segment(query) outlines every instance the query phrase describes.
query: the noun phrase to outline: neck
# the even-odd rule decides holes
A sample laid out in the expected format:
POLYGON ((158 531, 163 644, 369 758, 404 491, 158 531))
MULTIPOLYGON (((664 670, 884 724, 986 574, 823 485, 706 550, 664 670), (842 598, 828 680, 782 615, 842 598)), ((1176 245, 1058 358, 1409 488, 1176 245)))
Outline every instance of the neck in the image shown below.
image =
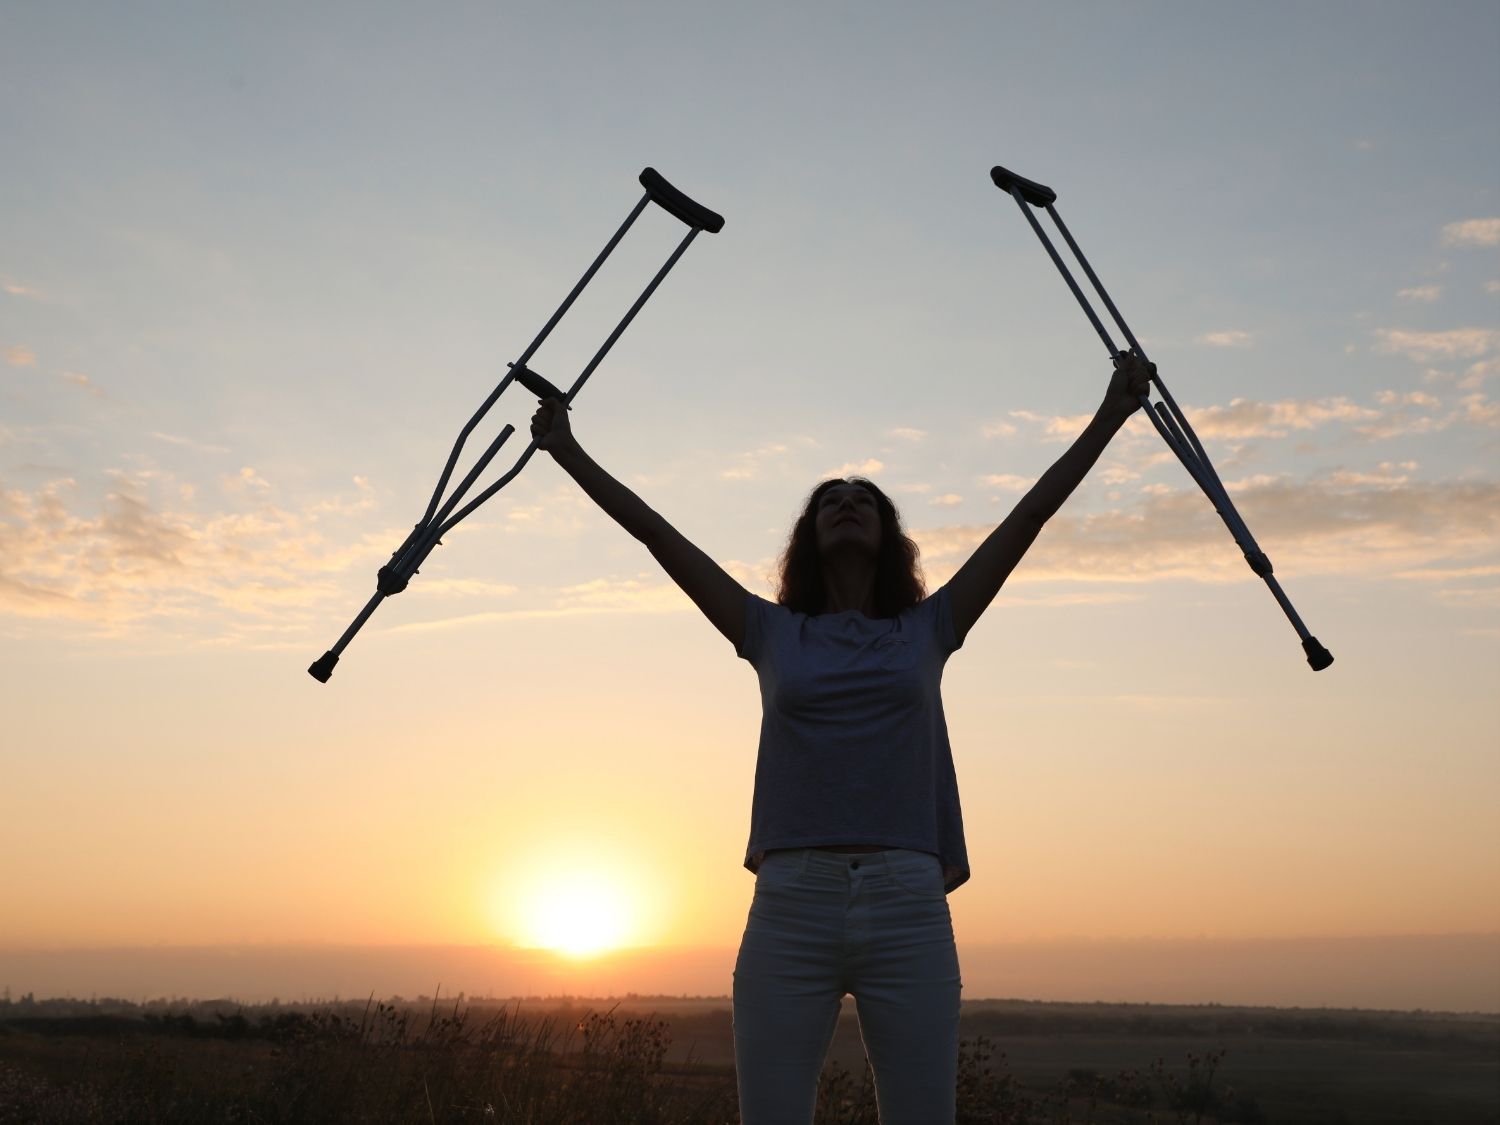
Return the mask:
POLYGON ((873 595, 875 580, 875 567, 872 559, 858 558, 825 559, 823 576, 824 596, 824 613, 835 613, 856 609, 869 617, 874 614, 873 595))

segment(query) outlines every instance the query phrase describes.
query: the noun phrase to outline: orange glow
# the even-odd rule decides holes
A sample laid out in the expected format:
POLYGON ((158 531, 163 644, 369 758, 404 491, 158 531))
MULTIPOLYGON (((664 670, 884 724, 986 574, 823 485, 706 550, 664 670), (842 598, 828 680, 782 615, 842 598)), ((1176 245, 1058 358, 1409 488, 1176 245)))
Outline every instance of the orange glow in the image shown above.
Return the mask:
POLYGON ((587 959, 641 942, 650 922, 641 889, 633 885, 634 875, 599 866, 598 862, 554 864, 519 883, 505 879, 496 888, 490 909, 494 924, 520 947, 548 949, 573 959, 587 959))

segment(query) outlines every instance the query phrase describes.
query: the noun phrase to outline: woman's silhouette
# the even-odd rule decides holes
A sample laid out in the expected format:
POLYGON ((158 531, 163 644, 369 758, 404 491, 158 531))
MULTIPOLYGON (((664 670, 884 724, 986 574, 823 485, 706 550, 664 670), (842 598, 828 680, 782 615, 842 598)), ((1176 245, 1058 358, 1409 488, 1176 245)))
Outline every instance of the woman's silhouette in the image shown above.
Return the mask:
POLYGON ((925 598, 914 543, 905 536, 891 501, 867 479, 826 480, 815 487, 788 540, 775 604, 753 595, 582 450, 557 399, 544 400, 531 420, 531 434, 601 508, 640 541, 757 673, 764 705, 745 867, 756 873, 755 891, 734 973, 733 1021, 741 1119, 747 1125, 812 1121, 818 1079, 845 993, 854 996, 883 1122, 952 1122, 955 1114, 960 976, 946 895, 970 877, 956 782, 939 690, 942 669, 1046 523, 1069 496, 1140 401, 1154 368, 1132 352, 1120 354, 1102 404, 1085 430, 942 588, 925 598))

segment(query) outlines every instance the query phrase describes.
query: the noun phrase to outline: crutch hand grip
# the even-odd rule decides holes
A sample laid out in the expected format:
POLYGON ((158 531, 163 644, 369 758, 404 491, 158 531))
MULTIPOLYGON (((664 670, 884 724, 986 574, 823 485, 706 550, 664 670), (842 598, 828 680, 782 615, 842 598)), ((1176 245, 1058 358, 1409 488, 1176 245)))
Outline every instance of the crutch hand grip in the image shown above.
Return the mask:
POLYGON ((653 168, 648 167, 640 174, 639 181, 653 200, 667 211, 692 227, 701 229, 717 234, 725 224, 722 216, 698 203, 674 187, 653 168))
POLYGON ((513 369, 516 381, 540 399, 554 398, 561 402, 566 402, 567 394, 542 376, 524 365, 508 364, 513 369))
POLYGON ((1033 206, 1045 207, 1055 202, 1057 198, 1055 191, 1043 185, 1019 176, 998 165, 991 169, 991 177, 996 186, 1010 194, 1013 187, 1019 188, 1024 199, 1033 206))
POLYGON ((1302 643, 1309 664, 1314 671, 1319 671, 1325 669, 1333 663, 1334 659, 1330 652, 1319 643, 1315 637, 1308 636, 1302 643))

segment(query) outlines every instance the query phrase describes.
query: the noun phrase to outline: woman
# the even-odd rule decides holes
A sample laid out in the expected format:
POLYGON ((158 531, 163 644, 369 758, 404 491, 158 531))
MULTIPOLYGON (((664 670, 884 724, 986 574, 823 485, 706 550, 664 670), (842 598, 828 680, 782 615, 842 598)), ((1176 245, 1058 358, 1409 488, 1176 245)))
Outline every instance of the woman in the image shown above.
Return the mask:
POLYGON ((1133 352, 1119 355, 1103 402, 1085 430, 940 590, 924 599, 915 544, 903 534, 894 506, 866 479, 824 481, 814 489, 788 540, 776 604, 754 596, 586 454, 573 436, 562 403, 548 398, 532 416, 531 435, 601 508, 641 542, 759 676, 763 711, 746 865, 758 878, 734 974, 733 1020, 741 1118, 745 1125, 812 1121, 818 1079, 845 993, 854 995, 883 1122, 954 1120, 961 979, 946 895, 969 878, 956 782, 939 693, 941 670, 1049 519, 1081 481, 1146 392, 1154 368, 1133 352))

